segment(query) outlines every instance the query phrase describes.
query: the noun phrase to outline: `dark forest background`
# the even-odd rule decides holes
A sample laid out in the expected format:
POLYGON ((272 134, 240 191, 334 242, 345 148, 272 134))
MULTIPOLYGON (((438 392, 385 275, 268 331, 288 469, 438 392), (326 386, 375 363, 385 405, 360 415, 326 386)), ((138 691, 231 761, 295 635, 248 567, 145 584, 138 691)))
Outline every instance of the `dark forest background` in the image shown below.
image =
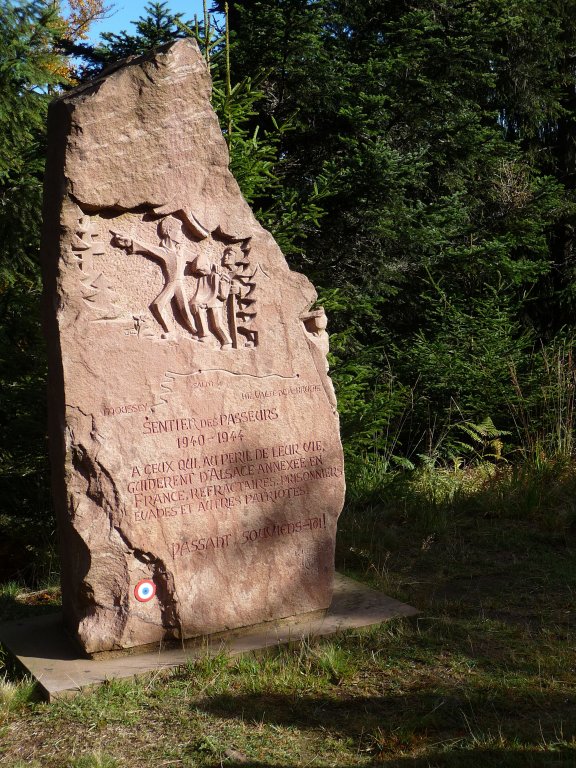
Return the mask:
POLYGON ((149 3, 132 33, 104 34, 98 46, 89 46, 52 3, 1 1, 0 6, 0 535, 1 576, 34 578, 51 548, 53 525, 46 454, 45 356, 39 321, 41 282, 38 256, 47 105, 55 93, 97 74, 107 64, 189 34, 198 38, 214 77, 214 101, 231 154, 231 168, 261 222, 273 232, 293 268, 305 272, 316 285, 330 321, 332 374, 338 394, 351 494, 375 493, 393 478, 409 478, 423 472, 462 473, 492 466, 503 472, 549 469, 546 479, 572 471, 576 369, 576 0, 269 0, 217 2, 200 21, 172 14, 167 4, 149 3))

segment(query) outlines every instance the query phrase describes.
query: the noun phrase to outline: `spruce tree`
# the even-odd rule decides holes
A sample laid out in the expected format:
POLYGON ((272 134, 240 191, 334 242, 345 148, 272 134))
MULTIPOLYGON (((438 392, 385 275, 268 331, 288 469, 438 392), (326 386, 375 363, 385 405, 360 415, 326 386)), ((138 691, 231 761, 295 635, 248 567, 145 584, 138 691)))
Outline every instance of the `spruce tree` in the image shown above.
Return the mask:
POLYGON ((45 117, 51 91, 65 81, 66 62, 53 51, 62 26, 59 17, 42 2, 17 3, 3 2, 0 14, 0 410, 3 416, 0 422, 0 494, 3 500, 0 522, 0 558, 6 568, 15 568, 20 555, 48 538, 52 524, 47 486, 45 388, 45 357, 39 322, 40 274, 38 257, 45 144, 45 117))
POLYGON ((280 154, 290 182, 302 193, 318 178, 327 179, 329 193, 323 200, 325 215, 306 243, 305 258, 299 263, 325 291, 338 332, 333 340, 342 401, 348 402, 345 387, 385 392, 389 370, 423 402, 419 432, 425 432, 428 411, 440 420, 453 418, 454 406, 467 410, 463 417, 505 419, 511 386, 509 368, 521 349, 526 357, 534 338, 545 341, 571 319, 567 309, 574 290, 572 241, 574 155, 574 1, 474 0, 468 3, 374 0, 231 0, 232 66, 242 76, 266 66, 264 108, 269 120, 295 113, 294 129, 283 138, 280 154), (446 376, 445 346, 456 363, 446 376), (501 332, 497 334, 487 308, 499 319, 501 332), (458 325, 450 350, 450 322, 458 325), (466 337, 480 342, 470 348, 463 343, 466 337))
POLYGON ((132 55, 137 55, 156 48, 179 37, 187 35, 177 23, 184 21, 182 13, 171 13, 166 2, 148 2, 144 9, 145 14, 133 22, 135 29, 135 33, 129 33, 124 30, 119 33, 103 33, 101 37, 103 44, 95 50, 103 54, 103 59, 107 61, 116 61, 132 55))

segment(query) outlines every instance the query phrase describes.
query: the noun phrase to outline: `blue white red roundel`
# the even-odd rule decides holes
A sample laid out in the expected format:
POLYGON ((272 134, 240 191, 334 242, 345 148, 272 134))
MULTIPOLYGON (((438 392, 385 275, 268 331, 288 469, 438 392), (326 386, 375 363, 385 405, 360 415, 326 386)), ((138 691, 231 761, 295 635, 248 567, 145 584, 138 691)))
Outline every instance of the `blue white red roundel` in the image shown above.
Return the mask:
POLYGON ((147 602, 155 596, 156 592, 156 588, 154 584, 151 580, 141 580, 135 587, 134 591, 134 595, 137 600, 141 602, 147 602))

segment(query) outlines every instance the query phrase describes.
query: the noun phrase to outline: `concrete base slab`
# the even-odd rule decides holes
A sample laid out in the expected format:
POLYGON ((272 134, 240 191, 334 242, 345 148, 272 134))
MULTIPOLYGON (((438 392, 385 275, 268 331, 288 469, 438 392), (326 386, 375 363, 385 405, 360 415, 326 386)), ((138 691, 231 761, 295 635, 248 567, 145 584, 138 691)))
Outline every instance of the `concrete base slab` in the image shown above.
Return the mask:
POLYGON ((41 692, 49 700, 64 696, 72 696, 85 688, 101 684, 107 680, 130 677, 181 665, 206 654, 222 651, 234 655, 260 650, 308 638, 334 634, 342 630, 372 625, 397 617, 413 616, 419 613, 416 609, 337 573, 332 604, 327 611, 316 612, 196 639, 179 647, 160 648, 151 652, 114 654, 92 659, 82 658, 73 640, 65 633, 60 612, 7 623, 0 628, 0 642, 37 681, 41 692))

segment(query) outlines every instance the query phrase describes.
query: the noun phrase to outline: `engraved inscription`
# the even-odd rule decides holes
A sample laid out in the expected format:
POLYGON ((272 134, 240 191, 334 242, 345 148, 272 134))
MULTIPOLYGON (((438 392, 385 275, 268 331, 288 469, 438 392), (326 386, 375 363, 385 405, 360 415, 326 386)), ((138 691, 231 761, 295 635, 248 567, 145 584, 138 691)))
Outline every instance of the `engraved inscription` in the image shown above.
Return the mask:
POLYGON ((228 547, 232 533, 228 533, 223 535, 209 536, 199 538, 188 541, 178 542, 173 542, 171 546, 172 558, 180 557, 198 552, 210 552, 211 550, 224 549, 228 547))
POLYGON ((211 441, 223 443, 242 441, 244 437, 242 429, 217 430, 221 427, 234 427, 259 422, 276 421, 280 417, 277 408, 272 407, 255 410, 240 411, 214 415, 206 418, 192 417, 175 418, 160 420, 153 420, 146 416, 142 426, 142 434, 147 435, 170 433, 192 432, 196 434, 176 437, 176 443, 179 448, 202 446, 211 441))
POLYGON ((326 522, 325 513, 320 517, 311 517, 281 524, 268 525, 260 528, 243 531, 243 544, 252 543, 258 540, 276 537, 296 534, 304 532, 326 528, 326 522))
POLYGON ((320 440, 312 439, 301 442, 269 446, 174 459, 163 459, 140 466, 133 466, 126 488, 131 498, 133 517, 136 522, 146 522, 156 519, 173 518, 198 512, 273 504, 309 494, 316 482, 342 476, 342 468, 325 462, 326 449, 320 440))
POLYGON ((126 404, 111 406, 113 405, 107 405, 103 406, 103 415, 108 416, 141 412, 149 411, 150 405, 146 403, 132 403, 130 404, 126 404))
MULTIPOLYGON (((324 513, 320 516, 314 516, 278 524, 270 524, 256 528, 242 530, 235 538, 232 532, 221 535, 206 536, 180 542, 173 542, 170 547, 172 559, 180 558, 198 553, 208 553, 228 548, 231 544, 245 546, 260 541, 282 537, 308 533, 313 531, 326 529, 326 517, 324 513)), ((302 556, 304 556, 304 550, 301 550, 302 556)))
POLYGON ((279 387, 273 389, 263 390, 254 390, 251 392, 243 392, 241 395, 242 399, 253 400, 263 400, 270 397, 283 397, 322 392, 322 387, 318 384, 311 384, 309 385, 295 385, 279 387))
MULTIPOLYGON (((224 368, 209 368, 180 372, 167 370, 160 384, 160 391, 158 395, 158 401, 154 404, 158 406, 167 405, 176 387, 177 382, 186 382, 186 385, 190 390, 217 386, 215 382, 203 379, 203 376, 213 374, 230 377, 230 384, 239 376, 249 379, 267 379, 296 380, 300 377, 298 373, 288 376, 277 373, 271 373, 262 375, 231 370, 224 368)), ((323 388, 319 385, 305 385, 295 388, 280 387, 273 390, 266 390, 266 396, 296 394, 307 392, 321 392, 323 388)), ((251 393, 241 393, 242 399, 259 399, 258 395, 254 398, 251 393)))

